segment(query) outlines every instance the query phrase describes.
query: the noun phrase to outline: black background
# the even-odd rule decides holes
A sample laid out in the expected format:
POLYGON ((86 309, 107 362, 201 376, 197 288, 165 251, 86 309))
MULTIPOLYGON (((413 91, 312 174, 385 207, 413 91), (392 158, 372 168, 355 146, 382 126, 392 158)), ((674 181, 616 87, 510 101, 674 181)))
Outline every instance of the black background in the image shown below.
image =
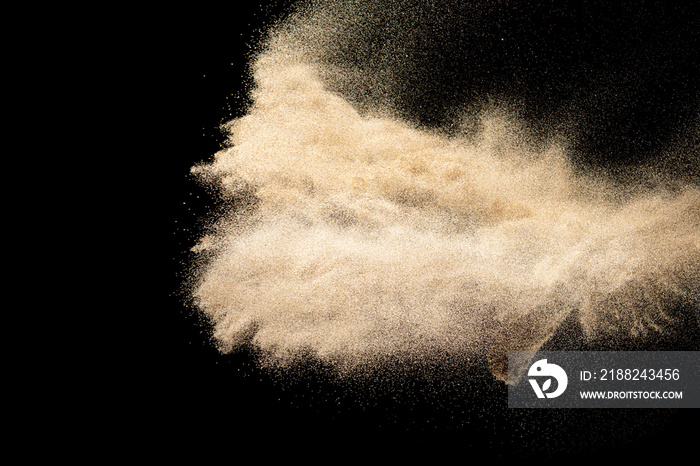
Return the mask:
MULTIPOLYGON (((148 91, 156 104, 150 116, 158 169, 157 194, 154 216, 163 221, 153 243, 161 258, 164 282, 153 307, 158 315, 152 338, 158 353, 146 362, 148 386, 142 388, 144 407, 139 410, 139 422, 147 434, 159 437, 158 447, 169 455, 191 459, 222 455, 225 461, 242 461, 244 451, 260 459, 275 453, 303 458, 333 452, 327 459, 372 458, 381 453, 394 458, 455 453, 454 461, 474 461, 476 456, 550 459, 554 457, 629 460, 671 460, 683 451, 692 451, 698 417, 696 411, 642 410, 566 410, 508 411, 505 388, 479 369, 449 368, 439 364, 405 369, 407 374, 391 382, 337 383, 323 374, 323 369, 302 366, 287 373, 274 374, 258 368, 252 351, 223 356, 208 342, 207 329, 186 304, 181 293, 189 250, 203 229, 202 219, 216 201, 188 175, 191 165, 209 159, 224 139, 218 128, 222 122, 244 113, 246 69, 251 48, 270 19, 280 16, 288 2, 260 6, 195 8, 177 5, 159 18, 158 33, 148 41, 146 53, 150 70, 148 91)), ((642 145, 652 147, 661 139, 648 134, 641 128, 670 117, 683 118, 686 107, 674 107, 673 101, 698 99, 693 85, 684 84, 688 75, 682 75, 663 92, 650 91, 637 99, 663 102, 635 119, 623 114, 636 108, 624 95, 628 88, 613 92, 624 104, 618 113, 594 124, 591 134, 619 128, 610 142, 614 146, 643 132, 642 145)), ((536 123, 547 108, 562 108, 561 97, 537 88, 555 89, 557 83, 575 87, 576 81, 562 72, 543 84, 542 66, 562 70, 555 60, 537 62, 538 71, 526 71, 517 79, 522 89, 517 98, 534 102, 531 117, 536 123)), ((537 24, 548 24, 546 17, 529 18, 529 34, 520 30, 523 54, 547 48, 537 24)), ((681 341, 657 341, 654 349, 698 349, 696 327, 681 341)), ((499 86, 504 87, 514 62, 506 64, 482 62, 482 68, 500 76, 499 86)), ((436 123, 431 115, 412 110, 410 97, 405 98, 406 117, 428 125, 436 123)), ((583 140, 581 148, 593 154, 587 163, 599 164, 604 149, 583 140)), ((685 22, 684 54, 697 43, 690 32, 694 17, 685 22)), ((492 81, 478 80, 460 84, 481 91, 492 81)), ((445 84, 424 91, 436 93, 427 102, 438 103, 445 84)), ((510 20, 523 14, 522 2, 513 4, 510 20)), ((687 74, 697 73, 697 62, 686 60, 687 74)), ((615 29, 615 20, 603 25, 599 14, 597 27, 615 29)), ((632 154, 613 163, 636 163, 632 154)), ((488 43, 482 56, 490 55, 488 43)), ((572 348, 587 349, 578 342, 572 348)))

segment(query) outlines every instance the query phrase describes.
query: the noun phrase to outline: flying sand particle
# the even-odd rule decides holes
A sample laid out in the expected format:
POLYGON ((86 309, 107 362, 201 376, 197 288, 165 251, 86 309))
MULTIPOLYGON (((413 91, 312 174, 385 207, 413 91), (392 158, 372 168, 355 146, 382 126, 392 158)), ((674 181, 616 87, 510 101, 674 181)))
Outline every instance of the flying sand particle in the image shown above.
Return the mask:
POLYGON ((346 369, 391 359, 417 359, 433 353, 488 360, 496 378, 507 380, 507 351, 539 349, 569 317, 575 315, 588 338, 610 335, 625 339, 663 330, 679 310, 692 305, 700 271, 700 190, 694 184, 672 183, 630 193, 598 177, 575 170, 566 147, 558 138, 544 144, 529 144, 518 118, 498 109, 479 113, 477 133, 446 135, 411 124, 383 106, 364 110, 335 90, 350 76, 319 59, 325 32, 308 32, 317 22, 290 21, 275 31, 252 66, 255 82, 247 115, 227 123, 228 144, 212 160, 194 167, 192 171, 235 207, 193 249, 204 258, 193 265, 195 304, 213 325, 213 338, 224 352, 249 342, 280 365, 304 353, 346 369))

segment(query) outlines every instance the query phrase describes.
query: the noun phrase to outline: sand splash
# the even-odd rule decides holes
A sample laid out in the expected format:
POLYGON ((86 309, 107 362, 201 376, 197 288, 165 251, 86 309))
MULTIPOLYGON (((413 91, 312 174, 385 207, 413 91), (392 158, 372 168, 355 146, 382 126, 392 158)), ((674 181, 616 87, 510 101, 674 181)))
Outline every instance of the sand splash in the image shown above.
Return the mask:
POLYGON ((489 357, 495 376, 505 380, 507 351, 539 349, 573 311, 588 336, 611 334, 624 338, 662 330, 678 310, 691 305, 700 273, 700 190, 692 185, 677 184, 629 193, 574 170, 562 142, 530 144, 517 119, 500 110, 481 112, 477 134, 447 136, 412 125, 379 108, 363 112, 328 85, 326 68, 292 43, 272 40, 255 61, 252 103, 246 115, 227 124, 228 146, 192 171, 236 207, 193 248, 205 258, 192 267, 197 279, 192 291, 195 304, 213 323, 213 337, 224 352, 248 341, 282 364, 303 352, 347 368, 389 358, 416 358, 435 352, 489 357))

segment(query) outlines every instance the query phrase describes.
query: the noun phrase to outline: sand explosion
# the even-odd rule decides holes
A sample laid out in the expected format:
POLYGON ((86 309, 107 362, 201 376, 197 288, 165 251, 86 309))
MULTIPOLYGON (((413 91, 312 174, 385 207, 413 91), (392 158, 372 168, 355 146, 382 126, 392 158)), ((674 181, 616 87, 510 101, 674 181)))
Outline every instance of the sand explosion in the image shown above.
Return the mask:
POLYGON ((296 16, 275 29, 254 61, 251 103, 246 115, 227 124, 228 145, 211 160, 192 169, 232 207, 193 248, 202 256, 192 268, 197 278, 192 294, 197 307, 213 322, 213 337, 225 352, 246 341, 281 363, 304 353, 347 369, 391 358, 419 358, 434 353, 489 359, 495 377, 506 380, 508 350, 537 350, 573 314, 589 338, 610 335, 625 338, 663 330, 676 314, 695 305, 700 267, 700 191, 695 184, 669 179, 646 188, 614 185, 604 178, 573 168, 565 138, 556 136, 533 143, 524 124, 504 106, 494 105, 462 118, 463 131, 453 129, 449 134, 419 126, 403 118, 377 92, 360 101, 343 91, 353 79, 351 66, 328 63, 322 53, 338 32, 330 28, 329 10, 317 6, 296 16))

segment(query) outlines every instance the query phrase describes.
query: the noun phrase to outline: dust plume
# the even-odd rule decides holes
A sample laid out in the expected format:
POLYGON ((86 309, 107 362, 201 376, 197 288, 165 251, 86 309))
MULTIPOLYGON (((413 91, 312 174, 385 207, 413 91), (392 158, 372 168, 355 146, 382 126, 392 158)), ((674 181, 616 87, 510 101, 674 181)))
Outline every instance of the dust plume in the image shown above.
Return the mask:
POLYGON ((636 183, 614 184, 601 174, 575 168, 565 133, 533 140, 527 126, 507 104, 493 103, 452 118, 449 133, 408 120, 396 105, 385 75, 392 67, 377 69, 374 76, 362 67, 328 59, 327 52, 343 34, 342 21, 332 20, 340 9, 313 6, 274 29, 252 64, 254 82, 246 115, 225 125, 229 143, 209 161, 192 170, 233 208, 196 244, 194 303, 212 322, 214 339, 224 352, 248 342, 281 364, 305 353, 347 369, 391 358, 419 359, 435 352, 457 358, 489 358, 495 377, 506 379, 507 351, 537 349, 547 342, 566 319, 576 316, 587 337, 638 337, 663 330, 683 309, 693 309, 700 268, 700 191, 695 183, 659 175, 662 181, 643 187, 636 183), (367 92, 356 93, 357 74, 362 72, 367 92))

